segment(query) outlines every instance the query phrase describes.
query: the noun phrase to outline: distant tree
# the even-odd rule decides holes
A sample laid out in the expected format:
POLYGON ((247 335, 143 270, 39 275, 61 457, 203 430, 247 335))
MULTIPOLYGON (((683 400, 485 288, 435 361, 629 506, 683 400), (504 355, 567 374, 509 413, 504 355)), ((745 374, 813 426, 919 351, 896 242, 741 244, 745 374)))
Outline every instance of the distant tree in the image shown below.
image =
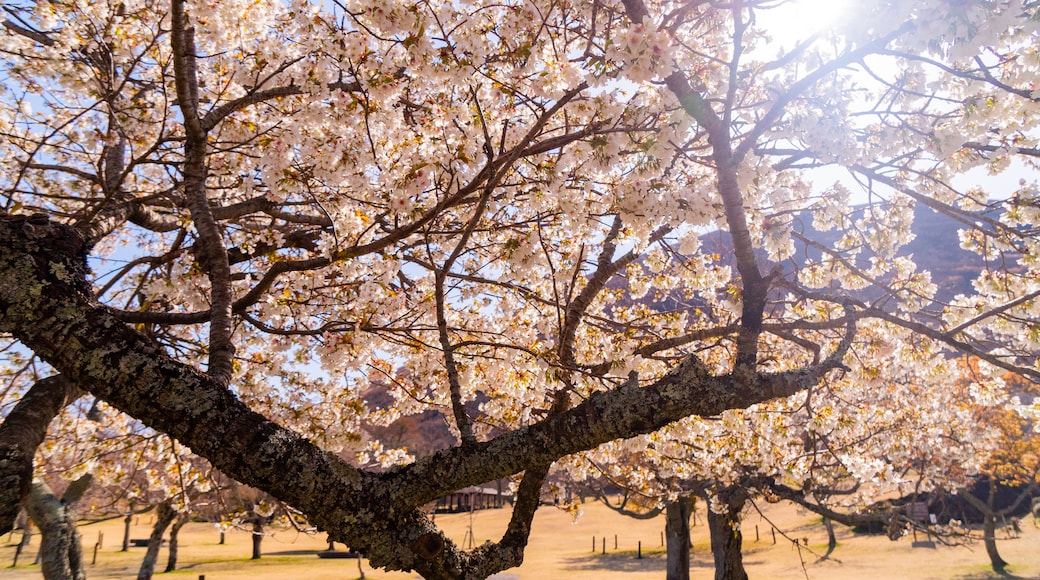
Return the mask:
MULTIPOLYGON (((690 576, 691 555, 690 518, 695 516, 696 496, 688 481, 677 487, 676 482, 669 482, 673 488, 682 488, 681 493, 673 489, 674 497, 656 497, 647 493, 647 489, 642 486, 630 486, 620 481, 607 478, 596 478, 589 482, 585 482, 599 501, 618 514, 637 519, 652 519, 664 514, 665 518, 666 576, 667 580, 688 580, 690 576), (606 486, 618 492, 615 499, 606 491, 606 486)), ((635 458, 629 457, 635 463, 639 463, 635 458)))
POLYGON ((146 552, 137 576, 137 580, 151 580, 154 573, 156 564, 166 529, 177 519, 178 513, 171 500, 165 500, 156 505, 155 516, 155 522, 147 544, 146 552))
POLYGON ((191 521, 191 516, 185 513, 180 513, 173 523, 170 528, 169 539, 167 565, 163 571, 164 573, 176 570, 179 553, 179 533, 182 527, 191 521))
POLYGON ((250 507, 240 518, 241 523, 247 525, 251 535, 251 559, 262 559, 262 542, 265 532, 265 527, 273 513, 267 505, 261 503, 250 507))
MULTIPOLYGON (((880 372, 886 379, 842 388, 885 391, 899 368, 927 370, 913 386, 938 395, 949 386, 942 362, 957 352, 975 355, 985 376, 1014 372, 1036 383, 1037 256, 1040 189, 1037 185, 1037 6, 1018 0, 874 0, 850 6, 845 20, 784 40, 791 2, 409 2, 231 0, 219 2, 15 2, 5 3, 0 62, 0 320, 4 414, 40 379, 54 374, 205 458, 223 473, 302 511, 310 523, 365 554, 376 568, 414 570, 429 578, 481 578, 521 563, 546 476, 574 453, 648 450, 652 433, 671 443, 704 435, 702 417, 745 424, 745 409, 764 403, 790 408, 847 377, 880 372), (511 476, 520 476, 512 519, 500 540, 465 551, 440 532, 421 507, 448 492, 511 476), (916 206, 927 206, 957 220, 961 245, 979 255, 980 271, 967 294, 939 296, 930 273, 904 252, 916 206), (363 440, 361 427, 431 410, 443 414, 457 444, 418 459, 392 443, 363 440), (999 174, 1011 165, 1020 184, 976 183, 976 169, 999 174), (377 383, 390 396, 386 406, 369 405, 361 393, 377 383), (701 240, 709 229, 730 240, 723 250, 701 240)), ((764 447, 731 445, 733 465, 770 461, 764 447)), ((0 497, 0 514, 13 519, 23 491, 0 497)), ((57 420, 67 426, 88 412, 74 405, 57 420)), ((875 464, 849 461, 858 476, 869 476, 875 464)), ((686 446, 680 466, 705 461, 686 446)), ((807 453, 793 479, 819 454, 807 453)))
MULTIPOLYGON (((261 559, 263 540, 268 533, 268 525, 281 518, 293 519, 294 513, 284 513, 287 509, 281 510, 278 502, 262 491, 242 485, 232 485, 222 493, 222 502, 229 528, 233 527, 250 535, 251 541, 251 559, 261 559)), ((299 530, 310 533, 314 533, 313 527, 299 530)), ((290 521, 291 526, 296 521, 290 521)))
POLYGON ((82 580, 86 579, 81 543, 81 538, 76 526, 78 515, 77 505, 83 494, 90 485, 92 479, 90 475, 85 475, 70 484, 59 499, 53 492, 48 484, 40 480, 33 481, 26 507, 30 517, 40 530, 41 534, 40 560, 42 573, 46 580, 82 580))
MULTIPOLYGON (((960 496, 983 515, 983 540, 993 571, 1005 574, 1008 563, 998 554, 997 533, 998 522, 1006 522, 1008 516, 1030 505, 1030 501, 1040 487, 1040 439, 1025 419, 1013 409, 995 408, 980 412, 978 418, 980 424, 986 424, 998 430, 1000 437, 996 450, 986 460, 974 485, 960 490, 960 496), (1002 488, 1012 490, 1010 501, 1004 505, 997 505, 998 491, 1002 488), (985 495, 981 498, 972 493, 973 489, 982 489, 985 495)), ((1014 391, 1027 390, 1023 394, 1036 395, 1036 388, 1028 384, 1023 384, 1014 376, 1007 376, 1014 391)))

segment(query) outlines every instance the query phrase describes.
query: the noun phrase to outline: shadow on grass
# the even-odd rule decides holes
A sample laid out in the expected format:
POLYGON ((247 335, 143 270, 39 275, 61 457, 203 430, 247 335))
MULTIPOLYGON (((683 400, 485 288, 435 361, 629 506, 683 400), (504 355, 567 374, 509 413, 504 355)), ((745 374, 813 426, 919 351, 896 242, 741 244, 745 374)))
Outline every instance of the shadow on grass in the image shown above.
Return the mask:
MULTIPOLYGON (((622 551, 605 554, 597 553, 584 556, 568 558, 564 560, 563 569, 574 571, 593 571, 597 570, 626 573, 635 572, 664 572, 667 568, 666 553, 662 550, 656 550, 648 553, 644 552, 642 559, 637 559, 635 551, 622 551)), ((713 571, 715 567, 710 555, 703 552, 696 553, 691 557, 690 570, 702 570, 701 574, 690 574, 696 577, 707 577, 712 575, 703 573, 713 571)), ((745 566, 750 566, 764 563, 763 559, 750 557, 746 553, 743 559, 745 566)))
POLYGON ((317 553, 325 550, 319 550, 309 549, 311 550, 302 549, 300 550, 286 550, 265 552, 263 553, 264 557, 271 556, 316 556, 317 553))
POLYGON ((666 570, 666 560, 662 554, 654 554, 646 555, 641 559, 636 558, 636 552, 617 552, 606 554, 593 554, 563 559, 563 569, 578 571, 607 570, 617 572, 653 572, 666 570))
MULTIPOLYGON (((662 572, 666 570, 667 564, 665 552, 644 553, 643 559, 637 559, 635 551, 623 551, 605 554, 596 553, 585 556, 566 558, 562 568, 573 571, 593 571, 597 570, 626 573, 635 572, 662 572)), ((690 566, 690 570, 714 571, 714 562, 703 557, 693 557, 690 566)), ((704 573, 694 575, 698 577, 705 577, 704 573)), ((745 564, 755 563, 745 559, 745 564)))
POLYGON ((953 580, 1035 580, 1035 578, 1016 575, 1006 570, 1001 573, 996 572, 991 569, 986 571, 974 572, 955 576, 953 580))
MULTIPOLYGON (((270 564, 299 564, 304 565, 310 562, 311 558, 316 562, 320 560, 316 555, 320 550, 288 550, 264 552, 261 559, 253 559, 249 557, 228 557, 218 556, 182 563, 178 563, 177 570, 188 570, 201 566, 225 566, 238 568, 251 565, 259 567, 270 564)), ((344 559, 350 561, 354 559, 344 559)))

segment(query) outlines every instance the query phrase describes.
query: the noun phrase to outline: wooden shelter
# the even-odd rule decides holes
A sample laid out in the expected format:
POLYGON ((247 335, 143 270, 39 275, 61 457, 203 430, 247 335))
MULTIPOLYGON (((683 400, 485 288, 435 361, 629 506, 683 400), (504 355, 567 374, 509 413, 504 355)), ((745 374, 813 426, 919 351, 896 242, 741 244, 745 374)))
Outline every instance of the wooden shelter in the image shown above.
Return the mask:
POLYGON ((470 511, 483 509, 502 508, 507 502, 512 503, 512 496, 495 488, 471 486, 456 491, 437 500, 433 507, 433 511, 440 513, 450 513, 470 511))

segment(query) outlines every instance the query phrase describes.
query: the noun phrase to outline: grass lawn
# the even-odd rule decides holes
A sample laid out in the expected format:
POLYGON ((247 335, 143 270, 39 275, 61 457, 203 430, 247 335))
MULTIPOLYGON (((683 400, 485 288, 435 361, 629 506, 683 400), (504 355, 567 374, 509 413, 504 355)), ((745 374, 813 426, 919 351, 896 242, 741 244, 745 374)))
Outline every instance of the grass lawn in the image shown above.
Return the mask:
MULTIPOLYGON (((826 547, 826 533, 817 516, 785 504, 762 505, 764 517, 753 511, 744 517, 744 559, 752 579, 801 579, 882 580, 902 578, 976 580, 1003 578, 991 572, 982 542, 956 547, 913 548, 909 537, 893 543, 884 536, 856 536, 842 526, 836 526, 839 544, 830 561, 816 562, 826 547), (790 537, 809 542, 806 550, 778 533, 773 544, 772 523, 790 537)), ((577 522, 566 512, 548 505, 538 512, 524 565, 496 576, 502 580, 532 580, 548 578, 658 580, 664 577, 663 517, 640 521, 620 516, 597 504, 584 504, 577 522)), ((229 531, 224 545, 219 544, 219 531, 210 524, 192 523, 181 529, 178 571, 166 574, 157 573, 155 578, 222 580, 273 580, 277 579, 336 580, 359 578, 358 567, 354 559, 320 559, 314 554, 326 548, 325 534, 310 536, 280 527, 263 540, 263 560, 250 561, 251 541, 248 531, 229 531)), ((88 577, 92 580, 135 578, 145 548, 121 552, 122 521, 81 526, 88 577), (96 564, 89 564, 99 535, 104 535, 96 564)), ((508 520, 508 509, 436 516, 437 523, 463 547, 470 545, 470 528, 476 543, 500 536, 508 520)), ((1040 579, 1040 533, 1027 518, 1020 538, 1006 540, 1004 532, 998 532, 1000 553, 1011 564, 1007 578, 1040 579)), ((0 537, 0 578, 12 580, 41 579, 40 567, 32 564, 40 539, 36 535, 16 568, 10 568, 18 533, 0 537)), ((692 572, 694 578, 709 578, 713 574, 702 501, 691 533, 694 546, 692 572)), ((136 518, 130 537, 146 539, 150 532, 151 514, 136 518)), ((417 579, 416 574, 376 572, 363 564, 367 579, 417 579)), ((167 563, 165 546, 156 569, 162 571, 167 563)))

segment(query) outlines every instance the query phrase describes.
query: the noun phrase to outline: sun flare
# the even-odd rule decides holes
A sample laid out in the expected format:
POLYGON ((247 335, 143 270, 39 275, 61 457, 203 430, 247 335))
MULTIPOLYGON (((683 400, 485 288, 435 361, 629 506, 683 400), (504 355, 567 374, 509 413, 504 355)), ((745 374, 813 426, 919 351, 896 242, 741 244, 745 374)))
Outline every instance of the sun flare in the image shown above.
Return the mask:
POLYGON ((846 0, 793 0, 777 6, 774 10, 770 10, 764 16, 769 31, 780 40, 787 41, 798 41, 818 32, 840 26, 851 12, 850 2, 846 0))

